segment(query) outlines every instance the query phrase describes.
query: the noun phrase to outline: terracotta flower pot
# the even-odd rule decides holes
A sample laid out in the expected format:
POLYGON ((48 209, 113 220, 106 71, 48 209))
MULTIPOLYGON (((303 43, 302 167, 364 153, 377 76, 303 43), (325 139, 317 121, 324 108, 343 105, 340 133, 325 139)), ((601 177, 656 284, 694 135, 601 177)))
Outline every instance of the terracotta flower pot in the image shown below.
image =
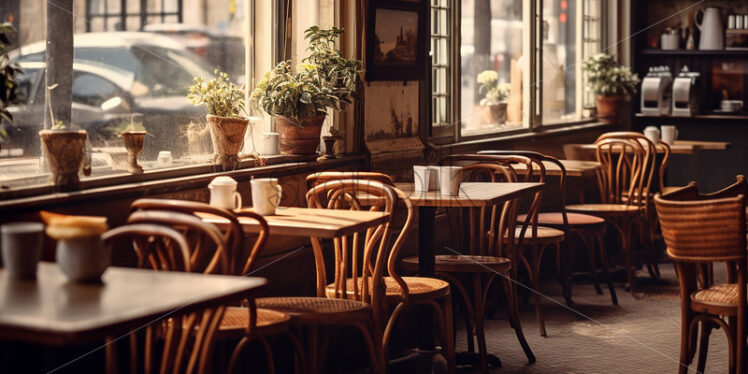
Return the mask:
POLYGON ((213 162, 222 166, 223 170, 231 170, 236 169, 239 165, 239 159, 238 154, 243 145, 244 137, 250 122, 246 119, 227 117, 220 117, 211 115, 207 115, 207 120, 213 146, 213 162))
POLYGON ((325 119, 324 115, 309 119, 303 119, 300 123, 287 117, 280 116, 276 116, 276 130, 280 135, 280 150, 281 154, 309 155, 316 154, 320 143, 320 137, 323 123, 325 119))
POLYGON ((599 121, 607 123, 615 123, 618 121, 620 109, 624 99, 624 97, 620 95, 614 96, 598 96, 597 101, 597 117, 599 121))
POLYGON ((138 164, 137 160, 138 154, 142 151, 146 134, 146 131, 125 131, 119 134, 123 141, 124 145, 128 152, 128 171, 132 174, 143 174, 143 168, 138 164))
POLYGON ((493 123, 502 124, 506 123, 507 117, 507 102, 501 102, 493 105, 489 105, 490 111, 493 119, 493 123))
MULTIPOLYGON (((57 186, 62 190, 74 190, 78 188, 80 183, 78 174, 85 157, 85 145, 87 134, 84 130, 73 131, 61 130, 43 130, 39 132, 42 145, 50 173, 50 182, 57 186)), ((90 175, 90 164, 84 168, 85 175, 90 175)))

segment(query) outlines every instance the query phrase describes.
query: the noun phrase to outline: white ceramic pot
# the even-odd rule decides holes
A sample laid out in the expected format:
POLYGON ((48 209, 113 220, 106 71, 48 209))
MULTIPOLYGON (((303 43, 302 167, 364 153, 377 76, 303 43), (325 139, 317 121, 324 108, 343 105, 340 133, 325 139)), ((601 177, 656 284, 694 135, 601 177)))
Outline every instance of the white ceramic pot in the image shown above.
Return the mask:
POLYGON ((68 278, 74 281, 98 281, 110 263, 111 259, 111 249, 103 244, 99 236, 90 236, 72 239, 59 240, 57 244, 56 255, 56 261, 62 272, 68 276, 68 278))

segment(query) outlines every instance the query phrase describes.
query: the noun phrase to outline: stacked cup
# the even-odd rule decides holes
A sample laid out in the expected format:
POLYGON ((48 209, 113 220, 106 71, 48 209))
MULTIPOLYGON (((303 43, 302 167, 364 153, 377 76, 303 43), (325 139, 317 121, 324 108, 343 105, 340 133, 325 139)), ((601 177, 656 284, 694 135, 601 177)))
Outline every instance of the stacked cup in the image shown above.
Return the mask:
POLYGON ((459 166, 431 166, 413 165, 414 175, 414 190, 417 192, 426 192, 439 190, 442 195, 451 196, 455 196, 459 195, 459 189, 462 178, 463 167, 459 166))

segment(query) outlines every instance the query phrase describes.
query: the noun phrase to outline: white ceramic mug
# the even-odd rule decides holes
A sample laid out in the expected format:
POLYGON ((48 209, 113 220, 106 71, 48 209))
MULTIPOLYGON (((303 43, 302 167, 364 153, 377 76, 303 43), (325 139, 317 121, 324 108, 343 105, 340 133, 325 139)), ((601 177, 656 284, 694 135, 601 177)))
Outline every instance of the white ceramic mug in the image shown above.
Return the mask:
POLYGON ((674 141, 677 139, 678 135, 678 131, 675 126, 669 125, 664 125, 662 126, 661 127, 661 133, 663 142, 667 143, 669 145, 673 145, 674 141))
POLYGON ((430 186, 433 182, 434 171, 430 166, 413 165, 414 179, 414 191, 421 192, 426 192, 430 190, 430 186))
POLYGON ((282 195, 282 188, 279 184, 277 178, 261 178, 259 179, 253 179, 250 181, 251 187, 253 211, 261 215, 274 215, 276 210, 280 203, 282 195))
POLYGON ((242 204, 242 200, 241 196, 237 190, 237 182, 232 178, 225 176, 221 176, 213 179, 208 186, 210 193, 210 206, 232 210, 237 210, 241 208, 242 204))
POLYGON ((17 222, 4 224, 0 228, 0 233, 1 237, 0 246, 4 266, 7 272, 12 278, 23 279, 34 279, 36 275, 38 262, 40 261, 42 250, 44 234, 44 224, 36 222, 17 222))
POLYGON ((657 127, 653 126, 649 126, 644 129, 643 133, 651 142, 655 144, 655 145, 659 143, 660 135, 660 131, 657 127))
POLYGON ((101 276, 110 264, 111 260, 111 248, 103 243, 99 235, 90 236, 71 239, 58 240, 56 251, 56 262, 64 274, 71 280, 79 282, 95 282, 100 280, 101 276))
POLYGON ((440 172, 440 193, 443 195, 455 196, 459 195, 459 187, 462 179, 463 169, 461 166, 443 166, 439 168, 440 172))
POLYGON ((279 146, 279 142, 280 134, 276 132, 265 132, 262 134, 263 144, 263 155, 276 155, 280 154, 279 146))

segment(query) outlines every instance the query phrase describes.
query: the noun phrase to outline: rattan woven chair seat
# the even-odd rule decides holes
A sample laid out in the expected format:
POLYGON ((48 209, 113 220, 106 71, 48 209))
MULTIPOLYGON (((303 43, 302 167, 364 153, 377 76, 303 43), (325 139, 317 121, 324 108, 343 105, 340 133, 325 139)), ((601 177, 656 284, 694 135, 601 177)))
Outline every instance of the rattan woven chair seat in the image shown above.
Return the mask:
MULTIPOLYGON (((449 295, 449 283, 440 279, 424 277, 402 277, 408 287, 408 290, 411 300, 424 299, 433 299, 443 297, 449 295)), ((400 285, 391 277, 384 277, 386 297, 389 303, 395 303, 400 301, 402 289, 400 285)), ((354 295, 353 288, 353 279, 349 277, 346 281, 346 293, 351 296, 354 295)), ((326 295, 329 297, 335 297, 335 284, 329 284, 326 288, 326 295)), ((360 290, 362 283, 362 279, 358 277, 358 286, 360 290)), ((369 283, 369 289, 371 293, 373 288, 373 284, 369 283)))
POLYGON ((691 306, 694 311, 720 315, 735 315, 737 311, 738 295, 738 289, 737 284, 733 283, 727 284, 718 284, 711 287, 699 290, 695 292, 691 295, 691 306))
MULTIPOLYGON (((504 274, 508 272, 511 268, 511 260, 503 257, 468 255, 437 255, 435 258, 435 270, 437 273, 442 272, 467 272, 471 273, 480 272, 496 272, 504 274)), ((403 267, 409 270, 415 270, 418 266, 418 257, 409 257, 402 260, 403 267)))
MULTIPOLYGON (((598 225, 606 223, 604 219, 596 216, 587 214, 569 212, 567 215, 568 226, 575 226, 598 225)), ((541 225, 555 227, 563 226, 563 216, 561 212, 547 212, 538 214, 538 224, 541 225)), ((525 213, 517 217, 518 223, 524 223, 526 218, 525 213)))
MULTIPOLYGON (((554 243, 563 241, 565 236, 564 231, 558 229, 547 227, 538 226, 536 234, 537 234, 537 239, 540 244, 554 243)), ((532 236, 531 228, 529 226, 526 230, 525 235, 523 242, 526 245, 531 245, 533 241, 532 236)), ((517 227, 515 230, 515 243, 519 242, 521 232, 521 228, 517 227)))
POLYGON ((605 217, 613 217, 632 216, 638 214, 641 208, 635 205, 617 204, 578 204, 574 205, 567 205, 566 207, 567 211, 582 212, 605 217))
POLYGON ((292 323, 303 325, 312 324, 322 325, 327 324, 331 325, 344 324, 348 321, 360 321, 369 319, 371 311, 369 304, 360 301, 343 299, 332 299, 316 297, 269 297, 265 298, 258 298, 256 301, 258 308, 265 308, 290 314, 292 323))
MULTIPOLYGON (((255 336, 266 336, 281 333, 287 330, 290 324, 291 317, 288 314, 268 309, 257 308, 257 319, 255 332, 253 332, 255 336)), ((228 307, 225 312, 217 333, 220 335, 241 336, 245 334, 247 326, 249 323, 249 316, 247 308, 241 307, 228 307)))

